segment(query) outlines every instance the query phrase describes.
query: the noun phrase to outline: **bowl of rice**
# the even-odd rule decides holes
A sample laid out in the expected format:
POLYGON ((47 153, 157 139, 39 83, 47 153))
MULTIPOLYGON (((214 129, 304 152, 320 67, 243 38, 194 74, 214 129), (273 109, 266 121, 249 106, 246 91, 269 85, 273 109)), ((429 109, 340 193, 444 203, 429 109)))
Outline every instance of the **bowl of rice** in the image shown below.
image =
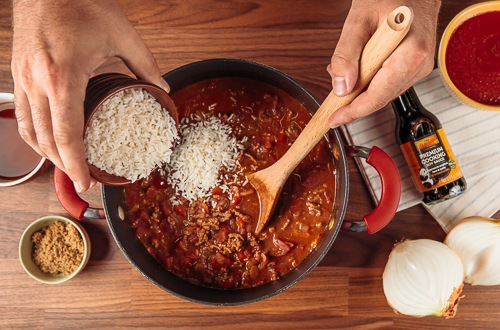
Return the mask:
POLYGON ((94 76, 90 79, 87 87, 84 108, 85 117, 84 138, 87 162, 91 176, 101 183, 109 185, 124 185, 148 176, 155 169, 168 162, 177 136, 178 118, 176 107, 166 91, 155 85, 120 73, 107 73, 94 76))

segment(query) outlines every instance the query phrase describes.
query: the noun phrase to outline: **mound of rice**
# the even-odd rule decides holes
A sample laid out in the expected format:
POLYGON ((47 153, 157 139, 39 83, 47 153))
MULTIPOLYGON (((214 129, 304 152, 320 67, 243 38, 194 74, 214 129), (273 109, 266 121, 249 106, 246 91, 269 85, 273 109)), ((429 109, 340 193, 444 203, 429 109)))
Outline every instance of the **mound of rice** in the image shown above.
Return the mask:
POLYGON ((103 103, 93 116, 86 131, 84 139, 87 160, 96 167, 108 173, 129 179, 133 182, 141 178, 147 178, 154 168, 170 161, 173 145, 178 137, 175 122, 168 112, 164 110, 152 95, 142 88, 132 88, 117 93, 103 103))
MULTIPOLYGON (((229 187, 223 183, 219 173, 223 165, 229 171, 233 171, 239 167, 237 156, 244 147, 232 134, 231 127, 221 122, 220 118, 210 117, 209 119, 189 124, 185 124, 180 127, 181 142, 175 149, 172 155, 170 163, 165 168, 169 173, 166 177, 169 184, 175 188, 176 192, 189 201, 210 196, 215 186, 220 186, 223 191, 228 191, 229 187)), ((178 203, 174 198, 173 203, 178 203)))

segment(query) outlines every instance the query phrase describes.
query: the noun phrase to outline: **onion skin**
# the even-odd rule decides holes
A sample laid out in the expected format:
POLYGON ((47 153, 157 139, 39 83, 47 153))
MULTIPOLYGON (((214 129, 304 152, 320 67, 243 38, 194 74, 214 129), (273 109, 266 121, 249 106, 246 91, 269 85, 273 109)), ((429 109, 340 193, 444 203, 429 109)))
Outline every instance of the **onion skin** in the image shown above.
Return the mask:
POLYGON ((452 250, 442 243, 427 239, 407 240, 395 245, 389 257, 383 276, 383 283, 384 293, 389 304, 397 314, 421 317, 429 315, 442 316, 449 318, 453 317, 456 313, 461 296, 464 278, 462 261, 456 252, 452 250))
POLYGON ((450 232, 447 236, 444 243, 460 255, 464 265, 464 272, 465 282, 474 285, 483 285, 487 286, 500 284, 500 220, 476 216, 462 219, 450 232))

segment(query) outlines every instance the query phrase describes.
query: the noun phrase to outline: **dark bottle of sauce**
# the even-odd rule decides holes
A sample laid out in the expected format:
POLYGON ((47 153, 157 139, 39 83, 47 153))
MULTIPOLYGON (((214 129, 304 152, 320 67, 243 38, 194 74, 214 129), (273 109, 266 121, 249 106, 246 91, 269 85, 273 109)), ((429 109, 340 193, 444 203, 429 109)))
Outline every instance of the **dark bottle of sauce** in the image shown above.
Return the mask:
POLYGON ((439 121, 435 115, 423 107, 414 89, 410 87, 407 91, 391 102, 396 115, 396 140, 410 169, 414 183, 418 190, 423 196, 423 203, 430 205, 435 204, 455 197, 463 193, 467 187, 466 181, 462 173, 439 121))

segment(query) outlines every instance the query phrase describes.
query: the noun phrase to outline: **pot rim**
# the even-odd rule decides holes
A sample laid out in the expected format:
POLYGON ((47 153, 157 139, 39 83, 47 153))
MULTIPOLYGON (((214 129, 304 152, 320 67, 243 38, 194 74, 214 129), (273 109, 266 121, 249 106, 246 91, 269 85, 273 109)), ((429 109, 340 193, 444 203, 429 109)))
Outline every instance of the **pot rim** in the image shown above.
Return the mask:
MULTIPOLYGON (((339 232, 346 212, 348 193, 348 169, 344 147, 338 131, 334 128, 325 136, 332 152, 337 171, 335 175, 336 183, 336 191, 330 226, 316 248, 295 268, 288 273, 276 280, 257 287, 234 290, 223 290, 206 287, 191 283, 166 270, 146 249, 138 239, 131 243, 127 240, 122 241, 119 236, 126 235, 131 231, 135 234, 130 225, 126 226, 128 214, 122 211, 126 209, 124 201, 124 187, 102 185, 101 191, 103 203, 107 221, 115 241, 127 259, 144 277, 163 290, 175 296, 189 301, 207 305, 228 306, 248 304, 272 297, 291 287, 312 271, 321 261, 329 251, 339 232), (169 288, 160 283, 164 278, 152 274, 158 267, 169 274, 169 288), (126 243, 135 245, 139 251, 126 247, 126 243), (119 216, 121 212, 125 215, 125 221, 121 220, 119 216), (195 289, 197 297, 193 297, 190 291, 195 289), (203 300, 200 296, 208 298, 203 300), (334 147, 338 152, 334 153, 334 147)), ((186 71, 192 72, 197 75, 210 72, 210 76, 196 81, 213 78, 230 76, 241 77, 245 73, 250 75, 244 77, 265 82, 283 90, 299 101, 311 112, 311 105, 316 112, 320 105, 316 98, 302 85, 286 74, 272 67, 260 63, 247 60, 230 58, 219 58, 199 61, 187 64, 173 70, 162 76, 170 84, 171 93, 193 83, 186 71), (213 66, 221 66, 225 68, 216 71, 206 68, 213 66), (181 82, 172 84, 168 81, 174 77, 181 82), (300 93, 300 98, 292 94, 300 93), (278 84, 287 84, 284 88, 278 84)))

